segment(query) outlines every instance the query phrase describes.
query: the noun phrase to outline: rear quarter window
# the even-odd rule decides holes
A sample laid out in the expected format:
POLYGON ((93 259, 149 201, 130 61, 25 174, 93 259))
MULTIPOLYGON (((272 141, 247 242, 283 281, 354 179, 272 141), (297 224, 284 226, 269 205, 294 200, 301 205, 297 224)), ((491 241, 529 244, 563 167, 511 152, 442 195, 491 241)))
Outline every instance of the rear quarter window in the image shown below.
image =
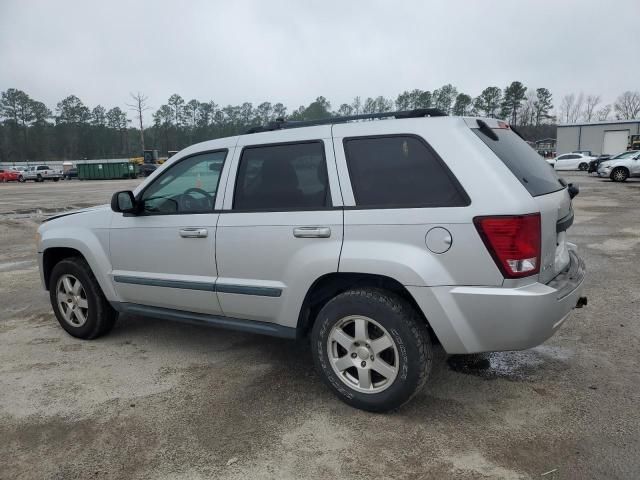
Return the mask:
POLYGON ((498 140, 492 139, 479 129, 471 129, 493 152, 509 169, 532 196, 540 196, 561 190, 565 188, 561 183, 554 169, 534 150, 522 139, 510 129, 492 129, 498 140))
POLYGON ((433 149, 420 138, 412 135, 392 135, 393 136, 345 138, 344 143, 345 154, 355 201, 357 206, 373 208, 448 207, 466 206, 470 204, 470 200, 457 180, 433 149))

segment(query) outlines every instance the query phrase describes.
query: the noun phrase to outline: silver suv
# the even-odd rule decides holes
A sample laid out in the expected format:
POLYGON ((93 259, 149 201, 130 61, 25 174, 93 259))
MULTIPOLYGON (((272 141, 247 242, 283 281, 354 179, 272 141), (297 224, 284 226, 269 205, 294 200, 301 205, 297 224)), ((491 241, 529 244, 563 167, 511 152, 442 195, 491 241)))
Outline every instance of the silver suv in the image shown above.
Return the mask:
POLYGON ((405 403, 425 384, 430 370, 433 344, 438 343, 450 354, 525 349, 542 343, 560 327, 572 309, 585 301, 581 294, 585 266, 565 234, 573 221, 571 198, 575 193, 506 123, 493 119, 446 117, 434 109, 294 123, 278 122, 243 135, 204 142, 180 151, 134 190, 115 193, 109 205, 53 217, 39 228, 38 252, 42 280, 61 326, 73 336, 91 340, 111 330, 119 312, 296 339, 308 337, 317 370, 336 395, 351 405, 371 411, 388 411, 405 403), (377 121, 352 121, 375 117, 377 121))

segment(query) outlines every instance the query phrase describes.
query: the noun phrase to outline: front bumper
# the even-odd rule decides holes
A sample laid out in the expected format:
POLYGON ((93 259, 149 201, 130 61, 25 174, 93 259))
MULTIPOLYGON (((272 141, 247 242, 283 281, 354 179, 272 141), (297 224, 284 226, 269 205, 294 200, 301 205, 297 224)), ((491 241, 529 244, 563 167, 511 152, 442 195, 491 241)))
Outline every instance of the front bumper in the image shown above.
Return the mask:
POLYGON ((486 287, 407 287, 418 303, 446 352, 452 354, 465 354, 482 352, 527 349, 541 344, 555 333, 566 319, 581 297, 586 265, 572 248, 569 253, 571 260, 567 268, 547 284, 533 283, 518 288, 486 287))
POLYGON ((609 170, 598 170, 597 173, 599 177, 609 177, 611 173, 611 172, 610 168, 609 170))

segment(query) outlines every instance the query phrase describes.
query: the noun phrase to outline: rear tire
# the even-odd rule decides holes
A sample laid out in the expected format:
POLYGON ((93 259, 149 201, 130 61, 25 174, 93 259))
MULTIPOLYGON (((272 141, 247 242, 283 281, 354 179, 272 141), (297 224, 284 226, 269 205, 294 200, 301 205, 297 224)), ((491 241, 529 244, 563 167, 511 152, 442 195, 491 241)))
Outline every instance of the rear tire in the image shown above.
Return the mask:
POLYGON ((324 381, 342 401, 354 407, 373 412, 384 412, 397 409, 410 400, 424 385, 431 369, 432 351, 430 337, 424 321, 407 301, 397 295, 385 290, 370 288, 362 288, 347 291, 333 298, 319 312, 311 332, 311 343, 315 365, 324 381))
POLYGON ((622 182, 626 181, 629 175, 629 173, 627 169, 623 167, 617 167, 615 168, 614 168, 610 175, 610 179, 615 182, 622 182))
POLYGON ((57 178, 56 176, 53 180, 55 181, 53 182, 58 182, 59 180, 58 176, 57 178))
POLYGON ((24 183, 25 181, 24 177, 21 174, 18 178, 18 180, 20 183, 24 183))
POLYGON ((63 260, 56 264, 52 271, 49 282, 50 300, 57 319, 62 327, 72 336, 83 339, 95 339, 109 332, 115 324, 118 315, 106 299, 88 264, 82 257, 71 257, 63 260))

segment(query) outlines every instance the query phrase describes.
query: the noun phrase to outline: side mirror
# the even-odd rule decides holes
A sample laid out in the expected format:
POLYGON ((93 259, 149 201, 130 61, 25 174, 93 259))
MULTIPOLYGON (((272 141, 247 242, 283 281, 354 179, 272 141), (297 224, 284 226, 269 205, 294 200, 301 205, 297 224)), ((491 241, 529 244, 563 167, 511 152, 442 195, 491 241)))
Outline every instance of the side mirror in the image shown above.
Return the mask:
POLYGON ((119 213, 136 213, 138 209, 137 203, 132 191, 120 191, 113 194, 111 201, 111 208, 114 212, 119 213))

